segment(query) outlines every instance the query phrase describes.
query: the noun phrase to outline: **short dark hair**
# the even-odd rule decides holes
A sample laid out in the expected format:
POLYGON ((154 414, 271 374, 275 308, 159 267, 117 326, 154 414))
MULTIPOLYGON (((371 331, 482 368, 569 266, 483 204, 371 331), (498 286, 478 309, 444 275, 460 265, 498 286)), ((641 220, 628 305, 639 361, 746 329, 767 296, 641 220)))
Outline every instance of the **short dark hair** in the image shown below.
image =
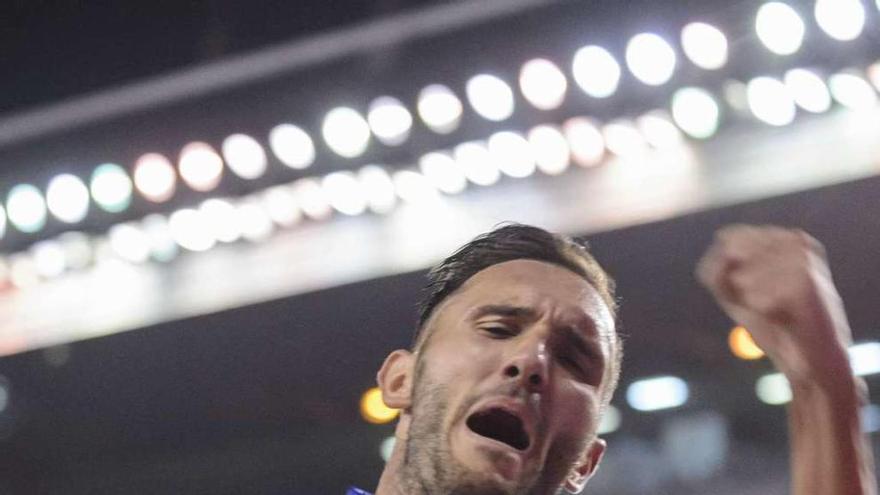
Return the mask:
MULTIPOLYGON (((490 266, 518 259, 528 259, 546 262, 563 267, 582 277, 594 287, 616 320, 618 306, 615 297, 615 284, 591 254, 585 241, 556 233, 552 233, 537 227, 514 223, 506 223, 473 239, 429 271, 422 301, 419 305, 418 324, 413 341, 413 348, 418 349, 426 338, 426 326, 437 307, 460 288, 471 277, 490 266)), ((617 336, 617 349, 608 368, 610 377, 607 401, 616 386, 620 370, 622 351, 620 340, 617 336)))

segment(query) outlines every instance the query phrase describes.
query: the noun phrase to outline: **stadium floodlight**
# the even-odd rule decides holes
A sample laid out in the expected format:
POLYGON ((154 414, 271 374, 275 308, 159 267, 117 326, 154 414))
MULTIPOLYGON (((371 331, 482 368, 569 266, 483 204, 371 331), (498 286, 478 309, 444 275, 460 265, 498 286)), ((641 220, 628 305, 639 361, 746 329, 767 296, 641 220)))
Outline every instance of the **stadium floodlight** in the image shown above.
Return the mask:
POLYGON ((600 46, 590 45, 579 49, 575 54, 572 65, 572 72, 578 86, 588 95, 595 98, 605 98, 614 94, 618 87, 621 75, 620 65, 608 51, 600 46))
POLYGON ((795 10, 787 4, 782 2, 769 2, 764 4, 759 8, 755 25, 757 34, 762 43, 772 52, 778 55, 790 55, 798 51, 802 45, 806 30, 804 22, 795 10))
POLYGON ((371 134, 369 124, 356 110, 346 107, 337 107, 328 112, 323 121, 322 128, 322 134, 327 145, 337 154, 345 158, 353 158, 359 156, 365 152, 368 146, 371 134))
POLYGON ((698 67, 708 70, 715 70, 724 66, 728 58, 728 40, 722 31, 710 24, 699 22, 687 24, 682 30, 681 39, 682 46, 686 56, 698 67))
POLYGON ((526 99, 535 107, 541 110, 551 110, 559 107, 564 100, 568 86, 568 82, 562 70, 549 60, 539 58, 528 61, 523 66, 520 73, 519 82, 521 90, 526 99))
POLYGON ((498 122, 509 118, 513 113, 515 105, 513 91, 507 83, 498 77, 490 74, 480 74, 468 80, 466 84, 466 95, 471 106, 479 115, 488 120, 498 122))
POLYGON ((656 86, 664 84, 670 80, 676 67, 677 59, 675 52, 668 42, 658 35, 651 33, 642 33, 633 37, 627 44, 625 58, 630 71, 641 81, 647 85, 656 86))

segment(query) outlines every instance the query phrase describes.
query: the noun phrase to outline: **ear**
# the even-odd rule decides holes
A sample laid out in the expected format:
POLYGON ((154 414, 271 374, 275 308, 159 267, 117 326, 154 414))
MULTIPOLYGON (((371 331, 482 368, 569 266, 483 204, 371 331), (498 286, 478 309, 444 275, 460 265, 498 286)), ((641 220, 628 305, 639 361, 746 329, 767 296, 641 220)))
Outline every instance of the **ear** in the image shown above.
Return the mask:
POLYGON ((606 442, 602 439, 597 437, 585 451, 580 459, 579 463, 572 471, 566 479, 564 486, 566 490, 571 493, 577 494, 581 492, 589 480, 596 471, 606 449, 606 442))
POLYGON ((382 399, 388 407, 404 410, 409 409, 412 403, 412 388, 414 376, 415 355, 406 350, 398 349, 389 354, 386 358, 377 374, 377 381, 382 391, 382 399))

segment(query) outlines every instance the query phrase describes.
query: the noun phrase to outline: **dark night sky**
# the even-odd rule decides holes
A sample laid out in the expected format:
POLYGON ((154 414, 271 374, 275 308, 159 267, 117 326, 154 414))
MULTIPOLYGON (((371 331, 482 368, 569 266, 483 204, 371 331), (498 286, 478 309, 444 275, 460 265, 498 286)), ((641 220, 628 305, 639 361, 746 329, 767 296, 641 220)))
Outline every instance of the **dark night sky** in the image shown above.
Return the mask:
POLYGON ((449 3, 448 0, 301 0, 291 1, 267 0, 210 0, 109 2, 14 0, 0 7, 0 111, 1 115, 178 69, 190 65, 345 26, 387 14, 434 4, 449 3))

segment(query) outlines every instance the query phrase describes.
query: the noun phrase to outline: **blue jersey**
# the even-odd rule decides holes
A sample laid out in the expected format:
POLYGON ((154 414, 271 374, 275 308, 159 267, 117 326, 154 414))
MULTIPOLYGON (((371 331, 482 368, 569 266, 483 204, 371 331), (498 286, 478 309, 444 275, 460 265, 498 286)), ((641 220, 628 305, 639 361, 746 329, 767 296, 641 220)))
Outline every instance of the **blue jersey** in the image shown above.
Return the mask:
POLYGON ((370 493, 360 489, 352 487, 351 486, 348 490, 346 495, 371 495, 370 493))

